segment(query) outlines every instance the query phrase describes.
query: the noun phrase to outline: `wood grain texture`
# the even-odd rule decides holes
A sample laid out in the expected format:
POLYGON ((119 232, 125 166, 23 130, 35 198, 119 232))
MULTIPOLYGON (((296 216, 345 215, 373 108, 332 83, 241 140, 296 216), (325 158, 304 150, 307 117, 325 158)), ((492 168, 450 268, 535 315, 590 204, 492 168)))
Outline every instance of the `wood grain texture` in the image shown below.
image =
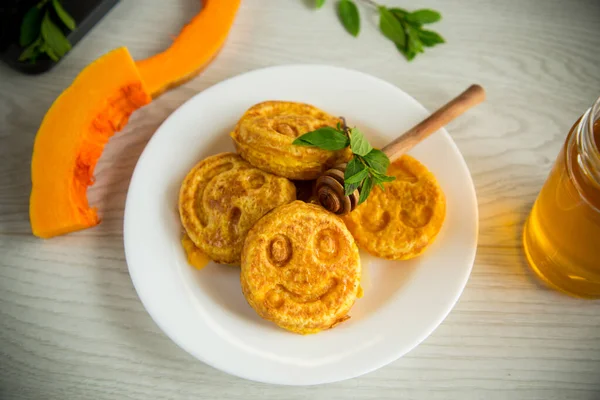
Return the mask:
POLYGON ((463 92, 436 110, 432 110, 429 116, 409 130, 380 149, 386 154, 392 163, 428 137, 454 120, 466 112, 471 108, 481 103, 485 100, 485 89, 479 85, 475 84, 469 87, 463 92))
POLYGON ((123 0, 57 68, 43 76, 27 77, 0 66, 0 399, 9 399, 256 399, 600 399, 600 303, 569 298, 541 287, 528 270, 520 247, 522 224, 571 125, 600 94, 600 3, 596 0, 390 0, 383 3, 411 8, 430 7, 441 11, 445 19, 436 26, 449 42, 407 63, 376 30, 376 18, 365 18, 359 39, 348 36, 337 21, 332 0, 317 12, 310 8, 310 0, 244 0, 227 43, 218 57, 199 77, 170 92, 135 114, 127 128, 112 139, 96 170, 97 184, 89 191, 90 201, 98 207, 104 222, 94 229, 46 241, 32 238, 28 221, 29 167, 34 134, 50 104, 84 66, 113 47, 127 44, 136 58, 144 58, 167 46, 170 38, 198 8, 197 0, 123 0), (303 62, 345 66, 378 76, 404 89, 431 110, 475 81, 487 88, 487 101, 447 127, 467 161, 475 181, 480 209, 480 244, 472 276, 461 299, 443 324, 416 349, 392 364, 360 378, 334 384, 304 388, 270 386, 237 379, 202 364, 178 348, 154 324, 139 301, 127 273, 122 244, 123 205, 132 170, 149 137, 171 112, 198 92, 226 78, 263 66, 303 62))

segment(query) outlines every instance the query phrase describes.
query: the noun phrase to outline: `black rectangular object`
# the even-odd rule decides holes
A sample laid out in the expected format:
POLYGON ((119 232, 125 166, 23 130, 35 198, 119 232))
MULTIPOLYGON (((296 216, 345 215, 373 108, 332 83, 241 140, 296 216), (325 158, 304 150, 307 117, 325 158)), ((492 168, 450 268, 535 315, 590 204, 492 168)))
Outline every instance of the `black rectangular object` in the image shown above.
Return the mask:
MULTIPOLYGON (((18 60, 23 48, 19 46, 20 25, 24 15, 29 9, 37 4, 41 0, 0 0, 0 58, 11 67, 22 72, 30 74, 37 74, 47 71, 57 64, 45 55, 41 55, 35 62, 22 62, 18 60)), ((61 3, 66 11, 73 17, 77 25, 75 31, 62 30, 70 43, 74 46, 102 19, 119 0, 62 0, 61 3)), ((68 56, 67 52, 63 58, 68 56)))

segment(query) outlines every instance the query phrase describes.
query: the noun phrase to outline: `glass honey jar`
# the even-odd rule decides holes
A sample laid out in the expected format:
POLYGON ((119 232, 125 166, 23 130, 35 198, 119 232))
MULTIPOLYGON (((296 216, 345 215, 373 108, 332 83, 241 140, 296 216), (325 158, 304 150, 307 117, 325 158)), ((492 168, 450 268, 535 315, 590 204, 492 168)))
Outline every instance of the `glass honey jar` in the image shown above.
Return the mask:
POLYGON ((593 106, 574 124, 532 209, 524 229, 523 241, 526 256, 533 271, 549 286, 574 296, 586 298, 600 298, 600 97, 593 106))

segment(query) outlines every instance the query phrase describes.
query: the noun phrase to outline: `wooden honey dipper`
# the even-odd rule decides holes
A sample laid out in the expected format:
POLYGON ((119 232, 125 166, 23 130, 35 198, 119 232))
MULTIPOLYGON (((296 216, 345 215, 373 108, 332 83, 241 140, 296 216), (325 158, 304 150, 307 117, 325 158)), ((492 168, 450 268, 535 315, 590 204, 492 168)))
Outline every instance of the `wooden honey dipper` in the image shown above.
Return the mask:
MULTIPOLYGON (((382 150, 389 159, 393 162, 429 136, 471 108, 485 100, 485 90, 479 85, 471 85, 468 89, 437 110, 424 120, 407 131, 385 146, 382 150)), ((359 189, 355 190, 351 195, 346 196, 344 190, 344 175, 347 164, 343 163, 328 170, 316 180, 316 187, 319 203, 326 209, 339 215, 347 214, 356 208, 359 198, 359 189)))

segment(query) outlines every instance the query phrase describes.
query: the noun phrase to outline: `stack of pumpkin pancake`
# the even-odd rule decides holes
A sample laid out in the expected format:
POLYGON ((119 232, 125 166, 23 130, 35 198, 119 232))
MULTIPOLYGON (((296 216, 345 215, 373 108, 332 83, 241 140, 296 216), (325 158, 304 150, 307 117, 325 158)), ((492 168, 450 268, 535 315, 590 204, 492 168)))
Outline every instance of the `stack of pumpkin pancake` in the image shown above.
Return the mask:
POLYGON ((375 187, 367 200, 350 213, 340 217, 322 208, 314 197, 312 182, 331 167, 350 160, 352 154, 349 148, 339 151, 330 151, 291 144, 298 136, 325 126, 336 127, 341 120, 311 105, 295 102, 270 101, 253 105, 240 119, 231 135, 238 153, 220 153, 202 160, 192 168, 182 183, 179 199, 179 211, 186 241, 201 251, 217 263, 241 266, 241 289, 248 303, 258 315, 290 331, 302 334, 315 333, 333 327, 349 318, 348 313, 359 296, 361 271, 358 247, 375 256, 393 260, 406 260, 420 255, 432 243, 442 226, 445 216, 445 197, 435 178, 419 161, 405 154, 390 166, 386 174, 397 177, 394 181, 385 184, 385 190, 375 187))

